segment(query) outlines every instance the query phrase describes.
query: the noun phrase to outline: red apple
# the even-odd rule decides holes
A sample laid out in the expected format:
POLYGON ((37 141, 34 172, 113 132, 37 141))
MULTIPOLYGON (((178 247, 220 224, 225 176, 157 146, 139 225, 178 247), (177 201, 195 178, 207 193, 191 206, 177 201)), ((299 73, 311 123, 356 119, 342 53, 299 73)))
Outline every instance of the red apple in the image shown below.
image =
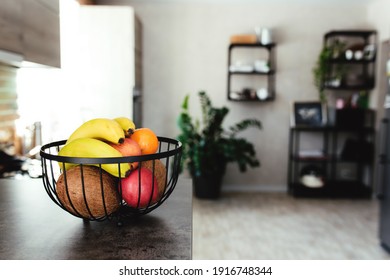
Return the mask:
POLYGON ((158 184, 157 180, 151 171, 146 168, 142 167, 137 170, 132 172, 131 172, 129 176, 121 179, 121 185, 122 197, 125 202, 131 207, 136 208, 144 208, 150 205, 155 203, 159 199, 159 195, 158 184))
MULTIPOLYGON (((119 144, 108 143, 117 150, 124 156, 138 156, 142 154, 141 149, 138 143, 134 140, 130 138, 125 138, 123 143, 119 144)), ((138 166, 138 162, 131 162, 130 165, 132 170, 137 168, 138 166)))

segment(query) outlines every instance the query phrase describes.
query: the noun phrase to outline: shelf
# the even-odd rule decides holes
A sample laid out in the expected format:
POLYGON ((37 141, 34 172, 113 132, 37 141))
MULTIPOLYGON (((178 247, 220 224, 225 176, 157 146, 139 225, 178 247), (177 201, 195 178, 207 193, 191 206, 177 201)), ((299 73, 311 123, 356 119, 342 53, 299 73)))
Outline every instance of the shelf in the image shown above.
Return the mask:
POLYGON ((357 85, 355 86, 341 86, 337 87, 333 86, 324 86, 325 89, 339 91, 343 90, 352 91, 369 90, 371 90, 375 88, 375 85, 357 85))
POLYGON ((291 130, 296 131, 302 131, 323 132, 353 132, 358 133, 356 132, 363 133, 374 133, 375 129, 372 127, 363 127, 357 128, 353 127, 349 128, 347 127, 327 126, 295 126, 290 128, 291 130))
POLYGON ((305 156, 299 155, 299 151, 298 150, 298 154, 292 155, 291 159, 293 160, 300 161, 328 161, 330 158, 330 156, 325 154, 321 156, 305 156))
POLYGON ((254 48, 265 48, 270 49, 274 47, 275 47, 275 43, 265 44, 257 43, 253 44, 243 43, 234 43, 229 45, 229 50, 230 50, 235 47, 254 48))
POLYGON ((369 147, 374 144, 375 139, 375 129, 373 126, 369 127, 357 127, 347 128, 331 126, 309 127, 311 126, 301 127, 290 127, 290 134, 288 166, 288 183, 290 193, 298 197, 328 197, 359 198, 369 197, 373 190, 372 186, 374 173, 373 168, 373 157, 374 155, 369 147), (325 186, 321 188, 310 188, 305 186, 300 183, 303 173, 307 175, 311 172, 319 172, 325 181, 325 186), (306 143, 310 143, 309 147, 306 143))
POLYGON ((257 99, 248 99, 250 98, 244 99, 234 99, 230 98, 229 101, 238 102, 260 102, 258 103, 266 102, 270 102, 275 100, 276 99, 269 97, 271 98, 267 98, 263 100, 257 99))
POLYGON ((326 85, 325 83, 324 87, 325 89, 336 90, 336 91, 339 90, 372 90, 375 86, 375 82, 373 79, 369 79, 359 84, 351 85, 344 83, 340 84, 342 85, 336 86, 326 85))
POLYGON ((366 165, 370 165, 372 164, 372 160, 362 159, 344 159, 339 157, 335 157, 334 159, 333 157, 333 162, 336 163, 344 163, 357 164, 366 165))
POLYGON ((361 60, 354 59, 338 58, 334 58, 330 59, 327 61, 328 63, 337 64, 366 64, 375 63, 376 58, 374 55, 374 58, 370 59, 359 59, 361 60))
POLYGON ((290 160, 292 160, 298 162, 314 162, 316 163, 321 162, 325 162, 329 161, 330 157, 330 156, 320 150, 309 150, 305 149, 307 150, 300 150, 296 151, 296 153, 291 155, 290 160))
POLYGON ((252 71, 248 72, 244 71, 229 71, 229 74, 234 75, 264 75, 266 76, 275 74, 275 71, 273 70, 271 70, 267 72, 252 71))
POLYGON ((340 91, 349 91, 351 96, 358 91, 370 91, 375 88, 376 62, 378 50, 377 45, 377 32, 374 30, 333 30, 326 33, 323 37, 323 46, 328 48, 334 52, 329 55, 332 57, 336 56, 336 58, 329 58, 325 63, 328 68, 324 74, 322 84, 322 88, 334 92, 336 100, 340 91), (333 77, 341 77, 341 85, 335 86, 331 84, 333 77), (358 50, 362 52, 362 59, 355 59, 353 52, 358 50), (348 49, 352 52, 351 58, 347 59, 344 55, 348 49))
MULTIPOLYGON (((347 108, 340 110, 335 109, 333 125, 320 126, 314 127, 307 126, 290 127, 288 178, 289 190, 294 196, 301 197, 356 198, 366 198, 371 197, 373 191, 374 171, 374 154, 373 150, 375 142, 375 116, 374 111, 369 109, 365 110, 352 108, 354 104, 348 104, 347 108), (320 173, 326 184, 321 188, 309 188, 299 183, 303 174, 310 176, 310 171, 314 176, 315 172, 320 173), (313 141, 310 146, 323 152, 323 156, 311 157, 303 157, 299 152, 303 150, 308 141, 313 141), (308 134, 306 138, 300 135, 304 133, 308 134), (352 180, 338 180, 342 178, 352 180)), ((340 30, 327 32, 324 36, 324 47, 328 47, 331 51, 331 56, 338 56, 324 62, 326 71, 322 77, 322 89, 333 91, 335 95, 333 99, 347 98, 336 91, 350 91, 350 98, 358 91, 364 90, 369 91, 375 87, 376 55, 377 50, 376 43, 376 32, 371 30, 340 30), (346 59, 344 53, 348 48, 352 51, 364 50, 362 59, 346 59), (341 77, 339 85, 336 86, 334 77, 341 77)))
POLYGON ((274 96, 271 96, 264 99, 254 98, 247 97, 233 98, 229 95, 228 98, 230 101, 243 102, 268 102, 273 101, 275 100, 274 96))
MULTIPOLYGON (((242 102, 253 102, 262 103, 275 100, 275 58, 273 49, 276 45, 274 43, 268 44, 254 43, 256 44, 237 43, 229 44, 228 57, 227 88, 227 98, 229 101, 242 102), (263 69, 271 69, 268 71, 256 71, 255 68, 260 70, 264 68, 247 67, 243 69, 236 67, 232 64, 233 50, 235 48, 254 48, 265 49, 260 57, 266 63, 268 67, 263 69), (259 89, 266 89, 268 93, 265 99, 261 99, 257 98, 256 94, 244 94, 243 91, 249 88, 255 92, 259 89), (243 79, 237 76, 250 78, 245 78, 245 83, 238 88, 239 82, 237 79, 243 79), (267 53, 263 54, 265 50, 267 53)), ((253 54, 255 53, 250 53, 251 59, 255 63, 256 60, 260 60, 261 59, 253 54)))
POLYGON ((310 188, 303 185, 299 183, 293 183, 289 186, 291 194, 296 197, 309 198, 342 198, 346 199, 355 198, 360 198, 364 199, 372 197, 372 189, 365 185, 355 181, 331 181, 326 183, 323 187, 319 188, 310 188))
POLYGON ((343 37, 341 36, 350 37, 360 37, 367 38, 373 35, 375 35, 378 33, 374 30, 336 30, 328 32, 324 35, 325 39, 328 39, 332 37, 343 37))
POLYGON ((340 163, 348 163, 355 164, 368 165, 373 164, 371 160, 351 159, 345 159, 341 158, 338 156, 333 156, 313 157, 303 157, 295 155, 292 155, 289 159, 297 163, 331 163, 335 164, 340 163))
POLYGON ((289 190, 291 194, 295 197, 315 198, 321 198, 327 195, 327 191, 325 187, 319 188, 309 188, 299 183, 293 183, 289 185, 289 190))

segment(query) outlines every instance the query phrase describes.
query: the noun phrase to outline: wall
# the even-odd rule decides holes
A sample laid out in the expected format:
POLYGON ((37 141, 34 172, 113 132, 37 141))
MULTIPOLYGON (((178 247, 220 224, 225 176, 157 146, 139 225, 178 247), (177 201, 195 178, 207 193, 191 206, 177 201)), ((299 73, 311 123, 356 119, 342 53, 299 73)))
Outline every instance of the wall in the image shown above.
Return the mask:
POLYGON ((144 38, 144 125, 155 129, 159 134, 174 137, 178 134, 176 121, 184 94, 192 93, 190 105, 194 114, 200 114, 196 93, 200 90, 206 90, 216 106, 226 105, 231 109, 225 124, 227 126, 247 117, 259 118, 263 124, 263 131, 246 131, 243 136, 255 143, 256 151, 262 164, 260 168, 251 170, 245 174, 240 174, 235 164, 230 166, 224 181, 225 188, 239 185, 243 188, 286 188, 289 122, 291 103, 298 100, 318 100, 318 94, 312 82, 312 69, 322 45, 322 35, 331 29, 371 28, 367 23, 367 7, 361 0, 358 5, 351 2, 327 1, 323 4, 318 1, 216 1, 144 1, 118 0, 114 1, 102 0, 97 4, 115 4, 132 5, 143 24, 144 38), (276 51, 277 66, 276 87, 276 100, 270 103, 258 104, 229 102, 226 97, 227 79, 227 60, 229 39, 232 34, 253 33, 255 26, 267 27, 272 29, 277 46, 276 51))
POLYGON ((377 28, 379 36, 379 40, 381 41, 390 38, 390 2, 387 0, 377 0, 368 6, 368 10, 367 15, 368 21, 374 25, 377 28))

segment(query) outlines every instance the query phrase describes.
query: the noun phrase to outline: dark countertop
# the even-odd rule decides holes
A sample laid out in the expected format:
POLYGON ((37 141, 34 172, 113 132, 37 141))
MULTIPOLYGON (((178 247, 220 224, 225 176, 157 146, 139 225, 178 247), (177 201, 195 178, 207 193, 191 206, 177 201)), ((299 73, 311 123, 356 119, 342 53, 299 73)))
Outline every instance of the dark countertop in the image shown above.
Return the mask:
POLYGON ((0 259, 30 260, 35 259, 46 260, 51 259, 58 260, 71 259, 94 260, 111 260, 134 259, 144 260, 151 259, 192 259, 192 189, 190 180, 179 178, 176 188, 168 199, 155 210, 143 216, 135 217, 125 221, 124 225, 120 227, 113 221, 98 222, 94 221, 84 223, 82 219, 73 216, 62 209, 53 202, 46 193, 41 179, 0 179, 0 259))

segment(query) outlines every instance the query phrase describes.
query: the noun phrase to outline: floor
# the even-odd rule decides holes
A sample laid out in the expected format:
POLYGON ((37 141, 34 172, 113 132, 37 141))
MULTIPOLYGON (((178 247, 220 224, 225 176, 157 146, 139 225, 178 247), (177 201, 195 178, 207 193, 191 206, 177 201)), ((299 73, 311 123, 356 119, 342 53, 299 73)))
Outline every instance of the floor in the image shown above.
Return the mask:
POLYGON ((193 259, 242 259, 297 260, 360 260, 369 260, 390 259, 390 255, 380 245, 378 237, 378 227, 379 205, 376 199, 366 200, 296 199, 284 193, 250 193, 223 193, 219 201, 194 199, 193 204, 193 259))

